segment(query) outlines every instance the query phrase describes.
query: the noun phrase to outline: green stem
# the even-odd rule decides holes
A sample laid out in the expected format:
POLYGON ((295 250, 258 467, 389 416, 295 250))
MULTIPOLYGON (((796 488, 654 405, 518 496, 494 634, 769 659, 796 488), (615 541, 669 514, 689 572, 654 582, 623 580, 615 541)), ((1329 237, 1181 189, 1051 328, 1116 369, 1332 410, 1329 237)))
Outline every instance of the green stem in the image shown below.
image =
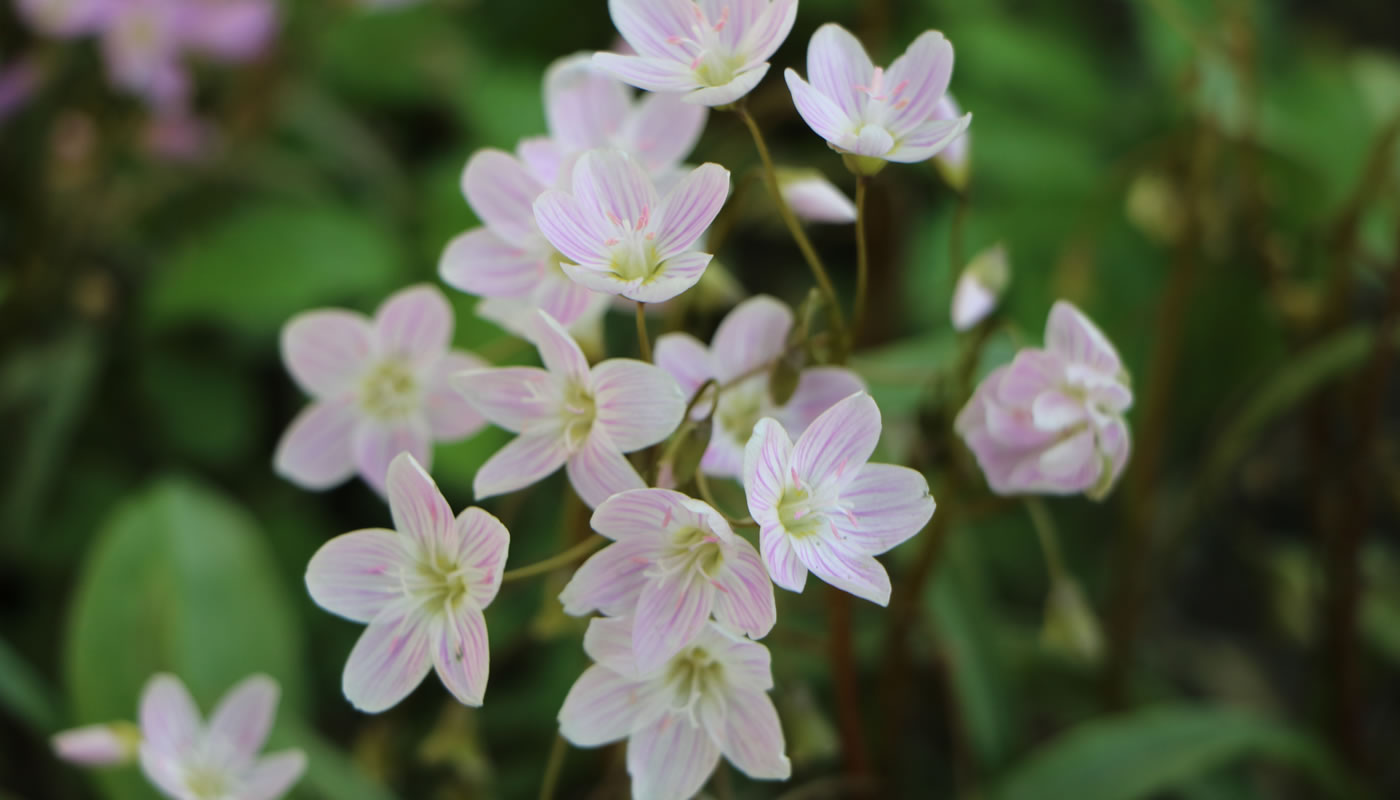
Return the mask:
POLYGON ((645 314, 645 303, 637 300, 635 308, 635 313, 636 325, 640 351, 642 359, 648 363, 652 362, 652 351, 647 329, 647 324, 645 314))
POLYGON ((586 557, 608 540, 600 536, 593 535, 562 553, 532 564, 504 572, 501 580, 502 584, 524 579, 551 572, 586 557))
POLYGON ((552 800, 556 789, 568 749, 568 744, 561 734, 557 734, 552 746, 546 766, 539 795, 539 800, 552 800))
POLYGON ((751 517, 736 518, 731 516, 722 509, 713 495, 703 470, 696 468, 694 479, 703 500, 719 513, 732 527, 752 527, 756 524, 751 517))
POLYGON ((852 346, 860 337, 866 313, 869 277, 869 260, 867 234, 866 203, 866 196, 869 177, 862 175, 857 178, 855 202, 857 211, 856 225, 857 265, 857 280, 856 295, 851 332, 852 346))
POLYGON ((843 354, 848 348, 848 335, 844 315, 838 303, 835 289, 821 260, 791 208, 782 195, 774 163, 757 122, 743 105, 734 105, 734 110, 750 131, 763 166, 770 193, 780 215, 807 262, 828 307, 832 326, 837 335, 837 346, 843 354))
POLYGON ((1067 576, 1064 565, 1053 520, 1041 498, 1032 496, 1025 498, 1024 503, 1032 522, 1045 558, 1048 574, 1052 585, 1059 582, 1067 576))

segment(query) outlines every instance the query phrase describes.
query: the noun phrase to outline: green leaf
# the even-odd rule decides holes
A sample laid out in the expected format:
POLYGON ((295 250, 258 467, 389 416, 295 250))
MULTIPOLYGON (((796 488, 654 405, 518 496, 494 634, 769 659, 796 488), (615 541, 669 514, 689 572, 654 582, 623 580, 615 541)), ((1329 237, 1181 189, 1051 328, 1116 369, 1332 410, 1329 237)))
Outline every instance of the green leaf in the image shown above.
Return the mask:
POLYGON ((247 208, 187 238, 153 281, 148 299, 150 318, 158 325, 196 321, 217 323, 252 336, 271 338, 291 315, 316 306, 359 301, 366 306, 401 281, 402 256, 397 244, 377 219, 340 207, 269 204, 247 208))
POLYGON ((1072 797, 1078 800, 1127 800, 1153 796, 1227 764, 1251 756, 1261 756, 1298 767, 1334 796, 1346 796, 1349 782, 1321 745, 1310 737, 1272 719, 1241 710, 1182 706, 1149 709, 1091 721, 1077 726, 1039 749, 1004 779, 991 796, 996 800, 1037 800, 1054 797, 1072 797))
MULTIPOLYGON (((89 554, 77 590, 66 648, 66 680, 75 725, 135 718, 140 690, 152 674, 166 670, 180 677, 206 712, 235 683, 253 673, 267 673, 280 682, 284 693, 280 715, 291 715, 301 705, 304 687, 300 633, 287 592, 272 564, 261 530, 245 510, 215 491, 183 478, 166 478, 119 506, 110 516, 89 554)), ((125 769, 98 775, 110 799, 150 797, 138 776, 125 769)))
POLYGON ((42 677, 4 640, 0 638, 0 707, 25 723, 38 733, 45 734, 55 731, 59 726, 59 714, 53 692, 42 677))
MULTIPOLYGON (((337 14, 323 35, 319 57, 319 68, 327 83, 359 100, 395 105, 425 102, 447 93, 448 87, 461 87, 461 76, 469 74, 467 44, 442 8, 423 4, 413 7, 386 9, 379 13, 337 14)), ((490 83, 488 79, 472 83, 490 83)))

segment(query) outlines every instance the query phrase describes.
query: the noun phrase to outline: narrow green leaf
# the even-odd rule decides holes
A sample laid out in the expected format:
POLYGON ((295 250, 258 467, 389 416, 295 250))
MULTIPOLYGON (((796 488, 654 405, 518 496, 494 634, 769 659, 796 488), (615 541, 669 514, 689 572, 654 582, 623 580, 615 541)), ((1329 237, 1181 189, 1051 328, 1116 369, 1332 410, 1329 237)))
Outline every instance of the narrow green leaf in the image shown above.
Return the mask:
POLYGON ((56 730, 60 725, 57 704, 52 690, 41 676, 4 640, 0 638, 0 708, 27 724, 37 733, 47 734, 56 730))

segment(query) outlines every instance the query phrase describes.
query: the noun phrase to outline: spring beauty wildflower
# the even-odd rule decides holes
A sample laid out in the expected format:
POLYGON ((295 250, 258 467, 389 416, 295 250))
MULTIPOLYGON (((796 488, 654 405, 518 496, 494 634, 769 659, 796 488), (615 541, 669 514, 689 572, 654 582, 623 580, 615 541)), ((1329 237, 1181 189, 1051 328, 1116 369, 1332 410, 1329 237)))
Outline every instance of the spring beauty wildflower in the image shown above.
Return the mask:
MULTIPOLYGON (((787 306, 771 297, 760 295, 744 301, 720 322, 709 348, 692 336, 681 332, 660 336, 655 349, 656 363, 675 377, 683 393, 690 396, 711 378, 723 387, 715 410, 712 438, 700 464, 707 474, 738 478, 743 475, 745 447, 759 419, 774 417, 791 436, 799 436, 818 416, 839 401, 866 388, 860 378, 851 371, 837 367, 814 367, 803 370, 791 398, 781 407, 772 400, 769 366, 784 353, 794 316, 787 306)), ((709 413, 709 405, 699 402, 693 414, 699 418, 709 413)))
POLYGON ((995 310, 1010 280, 1010 268, 1005 246, 999 243, 976 255, 962 271, 955 286, 951 309, 952 328, 961 332, 972 328, 995 310))
POLYGON ((109 765, 123 763, 137 750, 142 771, 160 793, 175 800, 271 800, 282 797, 305 771, 306 759, 301 750, 292 749, 258 757, 272 727, 280 694, 278 683, 266 675, 254 675, 238 683, 223 696, 205 725, 185 685, 173 675, 157 674, 148 681, 141 694, 138 729, 129 723, 83 728, 58 734, 53 741, 60 757, 88 765, 109 765))
POLYGON ((686 101, 707 106, 725 106, 748 94, 768 72, 768 60, 786 38, 796 18, 798 0, 608 0, 611 17, 618 30, 637 55, 598 53, 593 58, 598 67, 626 83, 655 92, 683 93, 686 101))
POLYGON ((696 284, 713 256, 691 250, 720 211, 729 190, 729 172, 718 164, 706 163, 681 178, 664 199, 659 196, 651 178, 635 160, 619 150, 594 150, 582 155, 573 169, 572 192, 546 190, 534 203, 536 221, 550 243, 574 263, 563 262, 560 266, 571 279, 588 288, 652 304, 670 299, 696 284))
POLYGON ((592 508, 616 493, 646 486, 624 454, 650 446, 670 436, 682 418, 686 400, 673 378, 657 366, 630 359, 608 359, 591 368, 575 340, 547 313, 539 310, 533 338, 545 368, 517 367, 471 370, 454 375, 453 385, 487 420, 519 435, 484 463, 474 478, 474 494, 478 500, 527 487, 564 466, 575 491, 592 508))
POLYGON ((973 452, 992 490, 1000 494, 1085 494, 1094 500, 1105 498, 1126 465, 1130 450, 1129 431, 1123 415, 1132 404, 1133 396, 1125 370, 1113 345, 1085 315, 1068 302, 1060 301, 1053 306, 1046 325, 1045 348, 1024 348, 1011 363, 995 370, 984 379, 955 421, 955 429, 973 452))
POLYGON ((474 506, 455 516, 430 476, 410 454, 402 453, 389 465, 387 496, 396 531, 377 529, 356 531, 339 536, 323 545, 309 562, 305 579, 311 597, 321 607, 344 618, 369 624, 347 659, 342 685, 345 696, 356 708, 373 714, 393 707, 417 687, 432 668, 458 701, 469 706, 481 706, 489 673, 489 644, 483 610, 492 602, 499 588, 509 545, 509 533, 496 517, 474 506))
POLYGON ((484 298, 518 301, 517 309, 531 309, 530 313, 507 327, 521 334, 533 327, 533 309, 543 309, 567 328, 586 316, 600 314, 609 299, 570 279, 559 267, 564 258, 547 240, 536 223, 532 204, 547 186, 524 162, 503 151, 488 149, 473 154, 462 175, 461 186, 465 199, 485 225, 462 233, 449 242, 439 262, 439 274, 447 285, 484 298))
POLYGON ((381 494, 389 462, 401 451, 411 452, 421 463, 430 464, 432 441, 462 439, 483 426, 483 421, 447 384, 448 377, 463 370, 484 366, 485 362, 472 354, 448 349, 454 327, 451 309, 439 289, 425 285, 404 289, 385 300, 372 319, 351 310, 329 309, 300 313, 284 326, 281 339, 282 358, 293 378, 315 400, 291 424, 278 446, 274 461, 277 472, 305 489, 324 489, 341 483, 356 472, 381 494))
POLYGON ((785 200, 797 216, 810 222, 834 224, 849 224, 856 220, 857 210, 853 201, 844 194, 830 181, 818 171, 779 168, 777 172, 780 189, 785 200))
POLYGON ((953 46, 939 33, 931 30, 919 36, 887 70, 874 66, 861 43, 840 25, 825 24, 814 35, 808 49, 808 82, 790 68, 784 73, 797 110, 810 127, 838 151, 848 155, 847 164, 860 174, 874 174, 888 162, 920 162, 932 157, 963 134, 971 120, 970 114, 951 121, 937 117, 940 102, 950 81, 953 64, 953 46))
POLYGON ((916 535, 933 515, 935 504, 923 475, 903 466, 867 463, 881 434, 880 411, 869 394, 859 393, 844 399, 820 415, 793 444, 777 419, 759 421, 745 451, 744 482, 750 513, 760 527, 760 549, 774 583, 795 592, 802 591, 809 570, 833 586, 881 605, 887 605, 891 589, 888 573, 875 557, 916 535))
POLYGON ((584 649, 596 663, 587 669, 569 691, 559 715, 561 735, 578 747, 593 747, 627 739, 627 769, 632 780, 632 797, 638 800, 683 800, 697 794, 723 755, 736 768, 753 779, 786 780, 791 771, 777 711, 767 693, 773 686, 769 651, 762 645, 748 641, 710 622, 688 646, 657 669, 640 670, 633 658, 632 621, 622 618, 594 618, 584 638, 584 649))
POLYGON ((592 518, 592 528, 615 542, 591 557, 578 570, 560 595, 566 612, 577 617, 598 609, 610 616, 632 617, 634 655, 638 671, 649 672, 665 664, 698 635, 713 611, 717 622, 756 639, 766 636, 777 620, 773 588, 756 548, 734 533, 722 516, 706 503, 667 489, 648 489, 620 492, 599 505, 592 518))

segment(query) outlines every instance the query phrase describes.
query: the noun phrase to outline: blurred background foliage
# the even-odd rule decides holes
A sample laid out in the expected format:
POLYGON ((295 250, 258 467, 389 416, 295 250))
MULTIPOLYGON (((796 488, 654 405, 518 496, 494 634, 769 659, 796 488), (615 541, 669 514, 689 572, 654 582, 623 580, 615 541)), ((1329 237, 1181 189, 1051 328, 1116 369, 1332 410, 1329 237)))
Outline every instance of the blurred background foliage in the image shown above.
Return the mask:
MULTIPOLYGON (((959 194, 929 165, 889 168, 872 187, 873 328, 856 360, 886 414, 885 449, 930 473, 940 508, 932 528, 888 557, 897 590, 890 609, 855 605, 855 641, 870 780, 843 777, 821 593, 779 594, 781 623, 769 639, 795 778, 781 787, 721 776, 716 791, 747 797, 905 796, 1092 799, 1400 796, 1400 764, 1388 757, 1400 732, 1400 448, 1392 382, 1400 210, 1400 6, 1374 0, 1316 3, 1237 0, 802 0, 796 28, 750 102, 782 163, 818 166, 849 191, 839 160, 798 119, 780 78, 821 22, 843 22, 886 61, 924 28, 942 29, 957 48, 953 93, 973 115, 971 185, 959 194), (1051 587, 1028 509, 949 469, 967 457, 948 429, 970 379, 1009 359, 1020 337, 1036 340, 1052 300, 1075 301, 1114 339, 1135 377, 1134 462, 1106 504, 1068 498, 1043 504, 1076 585, 1051 587), (1015 273, 1002 318, 973 364, 947 322, 953 278, 974 252, 1004 241, 1015 273)), ((219 126, 216 152, 198 162, 162 162, 135 146, 140 107, 105 88, 93 47, 37 41, 0 11, 0 62, 32 51, 51 69, 45 90, 0 126, 0 798, 150 798, 134 769, 86 775, 53 759, 45 737, 61 727, 132 716, 141 683, 158 669, 178 672, 205 707, 241 676, 265 670, 285 689, 276 742, 306 747, 312 767, 293 796, 339 800, 535 796, 564 694, 584 666, 579 625, 553 602, 563 576, 508 586, 490 610, 493 676, 484 710, 459 708, 431 679, 403 705, 375 718, 355 713, 339 694, 340 671, 359 628, 315 609, 300 580, 309 555, 333 534, 388 523, 385 506, 358 481, 322 495, 299 491, 271 473, 271 449, 302 401, 278 362, 277 330, 293 312, 333 304, 369 310, 395 287, 433 279, 444 242, 475 222, 456 185, 469 153, 543 132, 541 73, 553 58, 613 43, 604 0, 447 0, 373 12, 323 0, 286 0, 279 44, 255 65, 201 74, 200 106, 219 126)), ((746 289, 800 301, 808 276, 764 198, 755 192, 719 257, 746 289)), ((556 553, 579 522, 578 504, 526 501, 567 495, 560 478, 488 504, 512 529, 512 566, 556 553)), ((456 508, 469 503, 473 471, 504 439, 494 430, 438 450, 433 473, 456 508)), ((616 796, 627 784, 619 750, 570 753, 560 796, 616 796)), ((757 162, 737 118, 715 112, 694 159, 720 161, 740 176, 757 162)), ((472 312, 473 300, 454 292, 458 344, 497 361, 530 354, 472 312)), ((849 228, 813 230, 849 297, 855 252, 849 228)), ((613 353, 633 348, 625 316, 608 322, 613 353)), ((723 310, 691 309, 691 328, 705 334, 723 310)))

